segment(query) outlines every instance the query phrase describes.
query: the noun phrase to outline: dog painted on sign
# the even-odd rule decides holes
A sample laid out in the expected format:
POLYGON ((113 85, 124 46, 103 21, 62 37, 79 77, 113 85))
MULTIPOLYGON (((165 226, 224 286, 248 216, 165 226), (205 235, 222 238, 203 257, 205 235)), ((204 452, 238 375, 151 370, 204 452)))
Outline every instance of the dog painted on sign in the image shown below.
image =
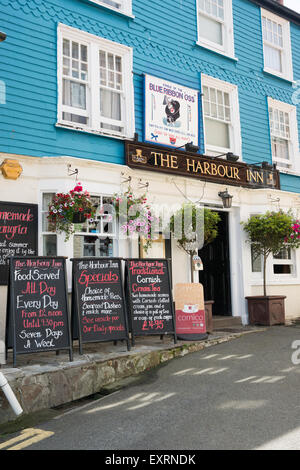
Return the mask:
POLYGON ((165 108, 165 112, 167 117, 167 123, 175 123, 175 122, 180 116, 180 103, 177 101, 170 98, 165 97, 164 100, 163 104, 166 104, 165 108))

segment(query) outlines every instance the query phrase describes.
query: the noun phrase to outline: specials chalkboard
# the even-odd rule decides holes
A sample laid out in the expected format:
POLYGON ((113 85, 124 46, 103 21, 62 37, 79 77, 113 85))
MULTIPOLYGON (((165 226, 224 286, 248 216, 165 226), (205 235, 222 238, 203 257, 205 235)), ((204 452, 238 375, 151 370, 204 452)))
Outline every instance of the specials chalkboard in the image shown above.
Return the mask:
POLYGON ((10 257, 8 294, 7 305, 6 338, 6 356, 8 348, 13 348, 14 360, 14 367, 16 364, 16 355, 21 354, 50 351, 69 350, 70 361, 72 361, 71 331, 67 296, 66 267, 64 257, 10 257))
POLYGON ((0 202, 0 285, 8 285, 9 258, 12 256, 34 256, 38 254, 38 206, 34 204, 27 204, 11 202, 0 202))
POLYGON ((170 280, 169 265, 167 259, 128 259, 126 262, 126 289, 128 306, 130 314, 130 327, 132 335, 132 343, 134 346, 134 336, 147 335, 158 335, 173 334, 175 344, 177 340, 176 337, 174 314, 174 310, 170 280))
POLYGON ((73 339, 78 337, 79 341, 80 354, 82 354, 82 343, 126 340, 128 351, 130 348, 127 321, 127 314, 123 286, 121 258, 75 258, 71 260, 73 262, 72 279, 72 335, 73 339))

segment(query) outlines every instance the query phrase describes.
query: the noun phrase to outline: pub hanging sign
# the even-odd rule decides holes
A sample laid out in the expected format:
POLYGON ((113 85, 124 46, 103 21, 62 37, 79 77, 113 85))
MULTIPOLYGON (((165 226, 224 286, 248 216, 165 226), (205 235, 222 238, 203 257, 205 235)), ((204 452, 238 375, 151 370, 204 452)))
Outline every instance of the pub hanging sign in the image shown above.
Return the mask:
POLYGON ((265 169, 255 165, 251 165, 241 162, 230 162, 226 160, 191 153, 184 151, 163 148, 143 143, 135 142, 126 142, 125 146, 126 162, 128 167, 160 172, 205 180, 209 182, 240 186, 252 188, 265 188, 280 189, 280 178, 279 171, 274 169, 265 169))

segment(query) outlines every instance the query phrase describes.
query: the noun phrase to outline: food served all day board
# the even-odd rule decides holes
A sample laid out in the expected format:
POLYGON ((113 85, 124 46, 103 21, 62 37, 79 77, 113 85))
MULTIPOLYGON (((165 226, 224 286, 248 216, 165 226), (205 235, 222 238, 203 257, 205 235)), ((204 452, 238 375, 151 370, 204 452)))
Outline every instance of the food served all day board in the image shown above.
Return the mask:
POLYGON ((65 258, 60 257, 10 257, 7 309, 6 336, 6 350, 12 347, 14 354, 14 367, 16 363, 16 355, 20 354, 50 351, 69 350, 70 361, 72 358, 71 334, 67 294, 65 258))
POLYGON ((170 334, 174 335, 174 341, 176 344, 176 338, 174 314, 173 302, 170 282, 169 265, 167 259, 128 259, 126 262, 126 290, 130 316, 130 325, 132 336, 132 342, 134 345, 134 336, 143 335, 159 335, 170 334))
POLYGON ((72 281, 73 285, 72 308, 72 338, 79 337, 80 352, 82 355, 82 343, 94 342, 127 340, 127 349, 130 349, 128 332, 126 307, 123 286, 121 259, 117 258, 82 258, 78 259, 72 259, 73 265, 73 272, 72 281))

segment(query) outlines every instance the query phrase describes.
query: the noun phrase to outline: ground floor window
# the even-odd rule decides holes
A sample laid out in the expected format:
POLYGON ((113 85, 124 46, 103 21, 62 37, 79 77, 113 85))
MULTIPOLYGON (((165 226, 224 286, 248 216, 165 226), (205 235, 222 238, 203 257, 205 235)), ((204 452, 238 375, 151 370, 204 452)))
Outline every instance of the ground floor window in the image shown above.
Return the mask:
POLYGON ((272 265, 273 263, 273 273, 276 274, 282 274, 295 275, 295 256, 294 250, 288 247, 284 247, 280 252, 273 256, 272 265))
POLYGON ((55 193, 48 192, 43 194, 42 199, 42 252, 43 256, 57 256, 57 235, 50 231, 49 227, 49 223, 47 217, 49 205, 52 201, 52 199, 55 193))
MULTIPOLYGON (((296 254, 294 249, 293 251, 289 246, 285 247, 276 254, 270 255, 270 268, 266 268, 270 270, 269 274, 274 276, 279 275, 288 275, 292 277, 296 276, 296 254)), ((263 269, 263 259, 261 255, 256 253, 253 244, 251 247, 251 265, 252 273, 257 273, 262 275, 263 269)))
POLYGON ((116 255, 116 221, 113 213, 111 196, 92 196, 91 199, 96 208, 96 213, 94 218, 90 220, 86 220, 84 223, 75 225, 75 233, 73 241, 73 257, 111 257, 116 255))

